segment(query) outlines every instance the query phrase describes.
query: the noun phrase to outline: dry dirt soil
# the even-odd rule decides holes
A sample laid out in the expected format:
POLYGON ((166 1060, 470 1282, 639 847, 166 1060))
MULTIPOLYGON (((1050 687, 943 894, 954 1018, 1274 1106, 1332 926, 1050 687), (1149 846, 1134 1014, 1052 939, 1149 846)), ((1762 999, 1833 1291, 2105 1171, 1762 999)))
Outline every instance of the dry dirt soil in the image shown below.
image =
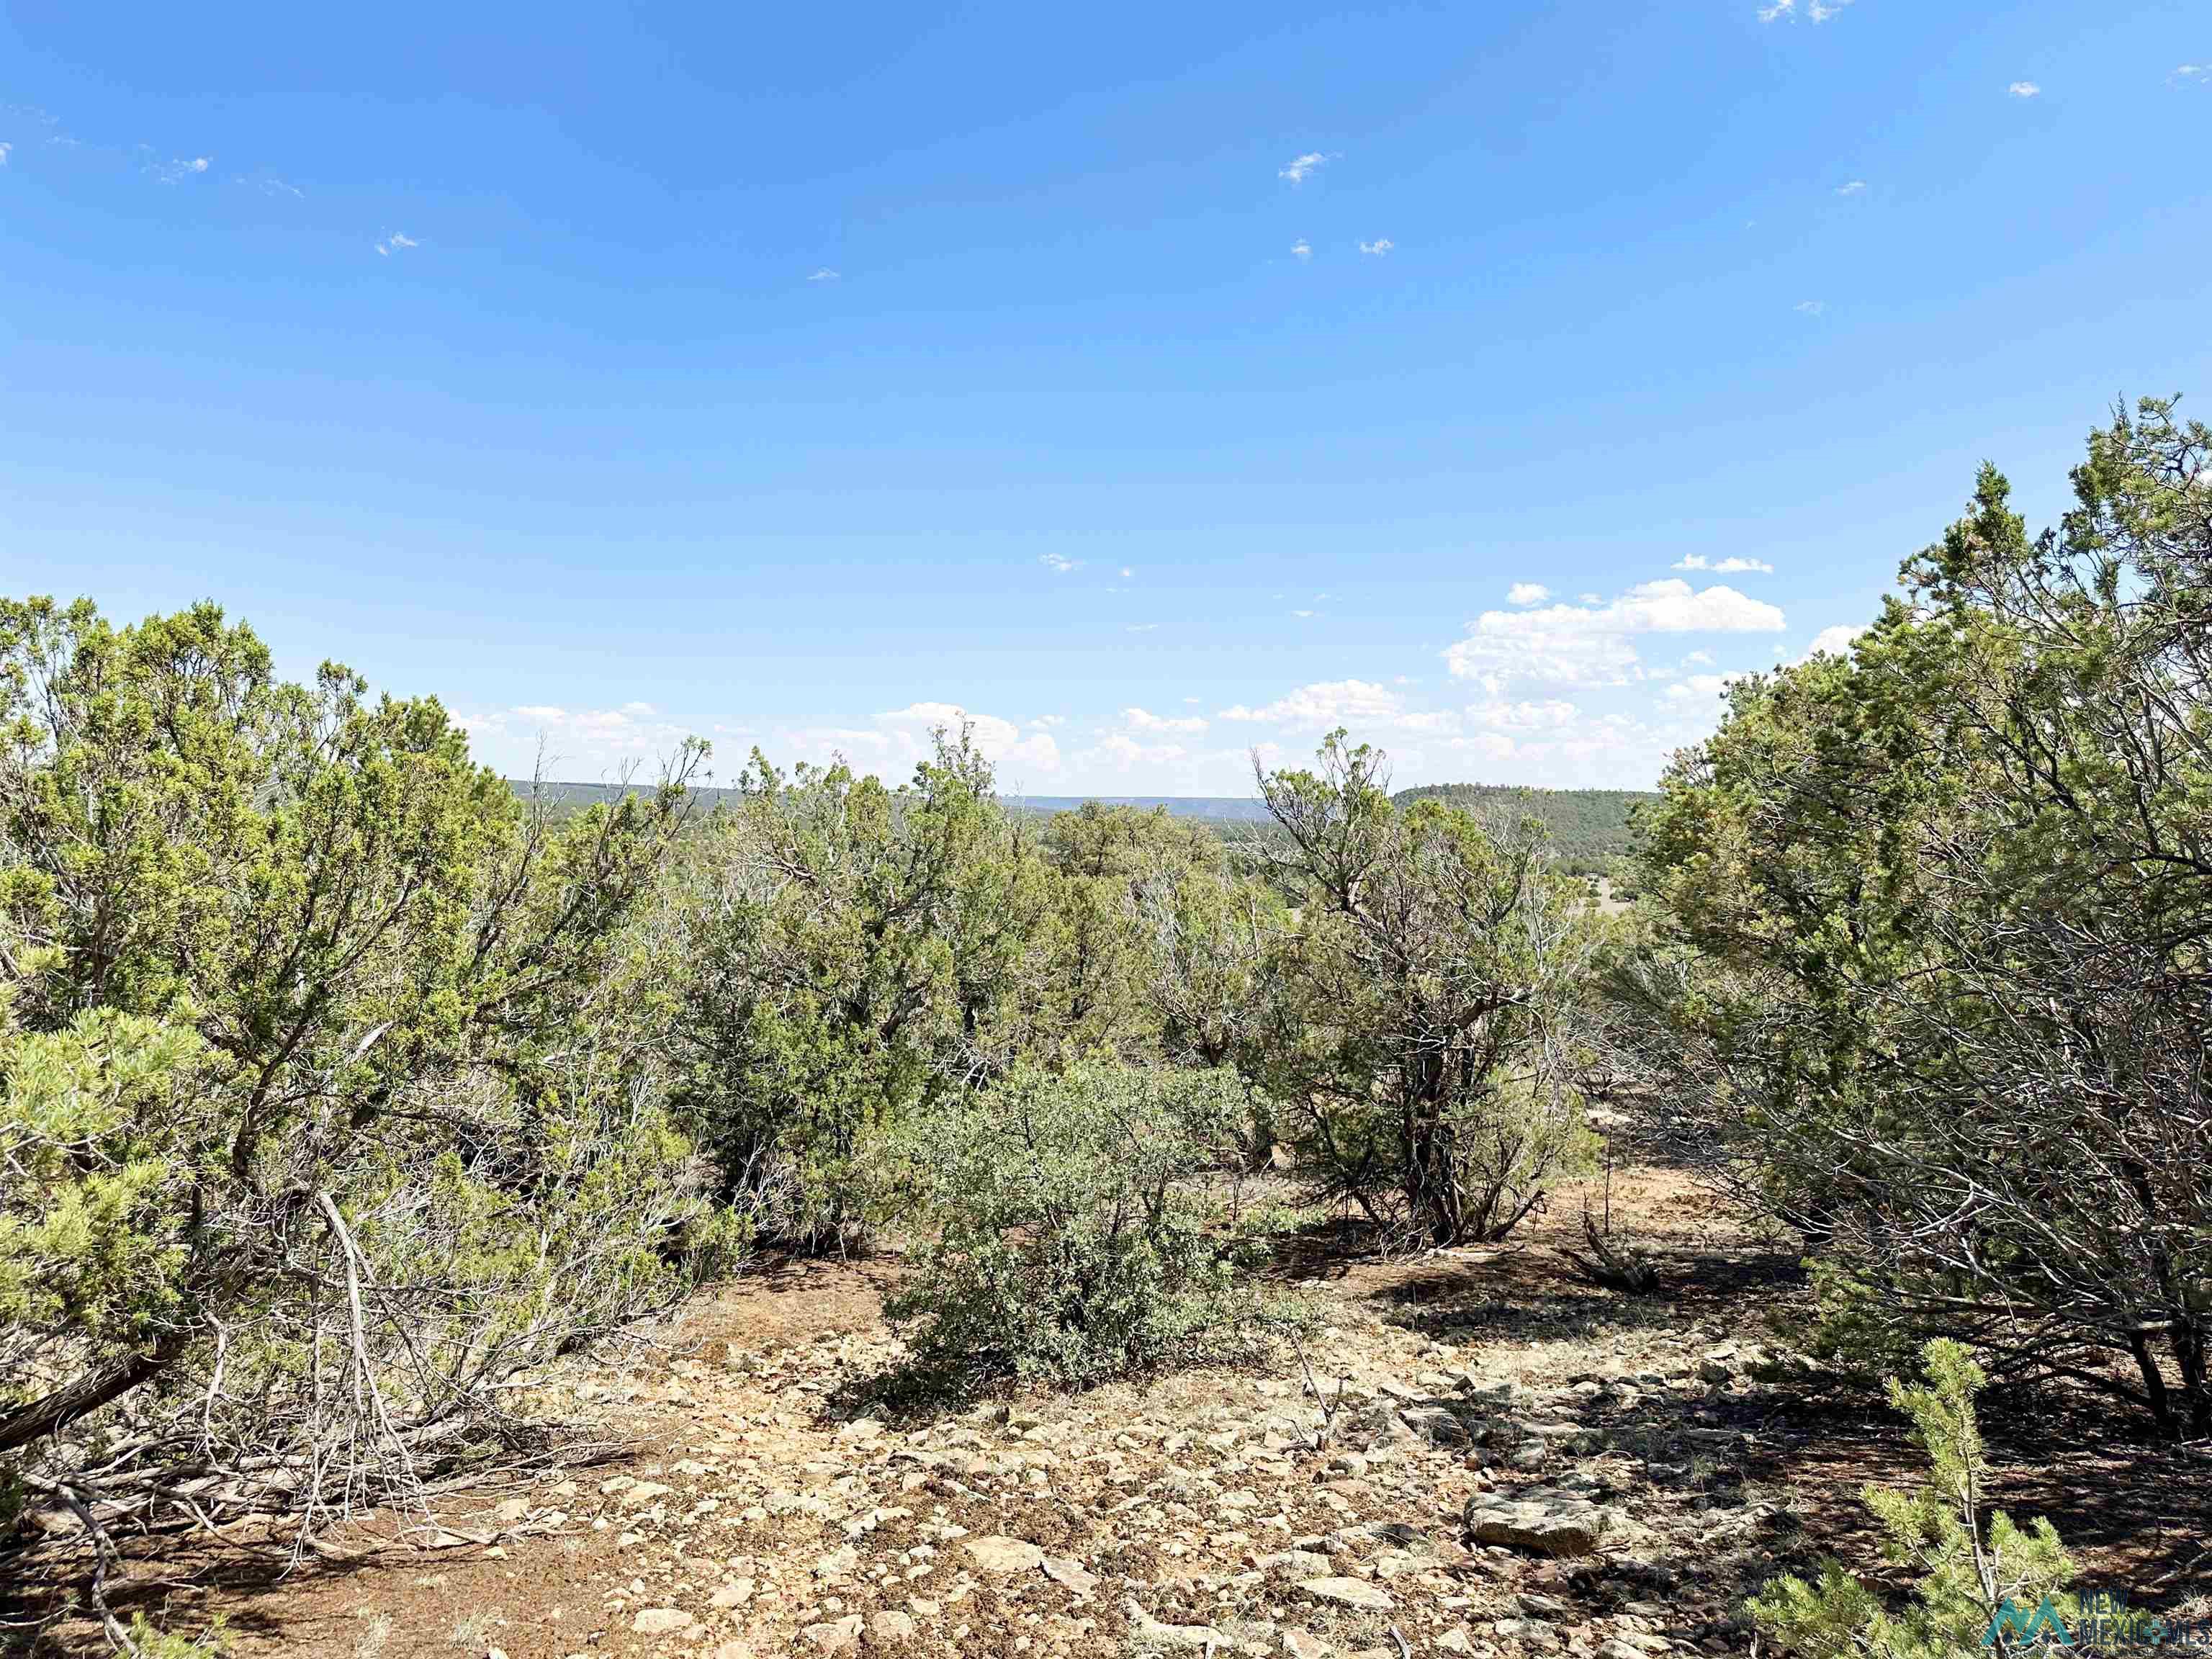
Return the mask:
MULTIPOLYGON (((342 1540, 346 1554, 276 1574, 252 1539, 141 1541, 116 1599, 190 1633, 219 1617, 238 1656, 758 1659, 781 1654, 1031 1656, 1148 1654, 1586 1656, 1597 1659, 1753 1652, 1741 1599, 1771 1574, 1833 1551, 1863 1569, 1875 1565, 1857 1487, 1913 1479, 1914 1449, 1880 1397, 1792 1357, 1809 1304, 1796 1261, 1729 1223, 1680 1175, 1651 1167, 1613 1174, 1613 1222, 1646 1241, 1666 1273, 1660 1295, 1632 1297, 1585 1284, 1562 1264, 1588 1193, 1570 1188, 1508 1245, 1389 1261, 1347 1258, 1316 1233, 1280 1267, 1327 1310, 1322 1333, 1266 1370, 1200 1371, 1074 1395, 1021 1394, 919 1414, 876 1405, 869 1389, 901 1352, 880 1312, 897 1261, 775 1262, 698 1297, 641 1343, 597 1357, 560 1379, 562 1405, 617 1449, 441 1498, 435 1516, 386 1516, 342 1540)), ((2136 1425, 2050 1397, 1990 1397, 1984 1414, 2008 1508, 2051 1516, 2092 1580, 2132 1589, 2136 1604, 2180 1609, 2212 1589, 2212 1449, 2149 1445, 2136 1425)), ((14 1643, 42 1656, 99 1651, 90 1625, 68 1619, 14 1643)))

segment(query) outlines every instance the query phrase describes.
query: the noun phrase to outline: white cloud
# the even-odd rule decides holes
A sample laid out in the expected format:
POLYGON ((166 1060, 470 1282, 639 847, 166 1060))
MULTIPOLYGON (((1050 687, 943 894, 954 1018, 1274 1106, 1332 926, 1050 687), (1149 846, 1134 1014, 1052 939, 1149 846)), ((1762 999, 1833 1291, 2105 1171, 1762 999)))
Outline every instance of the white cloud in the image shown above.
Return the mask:
POLYGON ((1771 4, 1759 9, 1758 15, 1759 21, 1764 23, 1771 23, 1778 20, 1789 19, 1794 17, 1796 0, 1774 0, 1771 4))
POLYGON ((1825 311, 1825 301, 1814 299, 1800 301, 1795 307, 1798 313, 1815 317, 1822 315, 1825 311))
POLYGON ((2008 95, 2017 99, 2032 99, 2039 95, 2042 89, 2036 82, 2022 80, 2011 82, 2008 88, 2008 95))
POLYGON ((1547 586, 1540 583, 1522 581, 1512 584, 1507 593, 1507 602, 1512 605, 1524 606, 1541 604, 1550 599, 1551 592, 1547 586))
POLYGON ((1682 660, 1684 667, 1702 665, 1708 666, 1713 665, 1716 659, 1711 653, 1700 650, 1686 653, 1682 660))
POLYGON ((1773 574, 1774 568, 1770 562, 1743 556, 1729 556, 1716 562, 1709 562, 1705 555, 1691 554, 1674 562, 1671 568, 1677 570, 1711 572, 1716 574, 1737 574, 1745 573, 1773 574))
POLYGON ((414 249, 422 246, 419 241, 401 233, 393 232, 376 244, 377 252, 381 255, 387 257, 395 250, 414 249))
POLYGON ((1067 574, 1080 568, 1082 562, 1055 553, 1047 553, 1039 556, 1039 562, 1057 574, 1067 574))
POLYGON ((841 279, 841 274, 838 270, 825 266, 818 268, 808 276, 806 281, 811 283, 836 282, 841 279))
POLYGON ((1866 181, 1863 179, 1852 179, 1836 188, 1835 193, 1840 197, 1851 197, 1864 193, 1868 187, 1866 181))
POLYGON ((1133 634, 1143 634, 1156 631, 1159 626, 1156 622, 1128 625, 1126 631, 1133 634))
POLYGON ((610 708, 574 708, 556 705, 520 705, 456 715, 456 721, 469 735, 474 757, 509 776, 528 778, 538 769, 542 752, 544 776, 552 781, 588 781, 609 780, 632 768, 647 775, 677 750, 690 731, 665 719, 652 704, 636 700, 610 708))
POLYGON ((1711 673, 1692 676, 1668 686, 1662 695, 1665 702, 1676 704, 1694 702, 1708 702, 1717 699, 1724 690, 1731 677, 1711 673))
POLYGON ((2186 63, 2177 66, 2171 78, 2177 82, 2188 83, 2205 83, 2209 77, 2212 77, 2212 64, 2186 63))
POLYGON ((1404 714, 1403 700, 1382 685, 1352 679, 1335 682, 1318 683, 1298 688, 1272 702, 1255 708, 1240 704, 1218 711, 1218 719, 1230 721, 1272 725, 1322 732, 1340 725, 1353 728, 1393 723, 1404 714))
POLYGON ((1145 732, 1196 734, 1207 729, 1208 722, 1201 716, 1176 717, 1156 715, 1139 707, 1128 707, 1121 711, 1130 730, 1145 732))
POLYGON ((1301 619, 1310 619, 1316 616, 1316 612, 1311 609, 1294 609, 1291 613, 1294 617, 1301 619))
POLYGON ((1363 240, 1358 243, 1361 254, 1378 257, 1386 256, 1395 249, 1395 243, 1386 237, 1370 242, 1363 240))
POLYGON ((1301 238, 1292 245, 1290 251, 1293 257, 1302 261, 1310 260, 1312 249, 1305 239, 1301 238))
POLYGON ((5 167, 8 163, 9 158, 13 148, 12 144, 8 143, 0 143, 0 167, 5 167))
POLYGON ((1443 653, 1453 676, 1485 681, 1495 690, 1516 678, 1580 685, 1623 684, 1644 677, 1635 637, 1650 634, 1771 632, 1786 625, 1781 610, 1722 584, 1695 591, 1686 580, 1669 579, 1638 584, 1603 606, 1558 605, 1516 611, 1486 611, 1471 625, 1468 635, 1443 653))
POLYGON ((1814 636, 1806 653, 1807 658, 1820 654, 1847 655, 1858 635, 1867 631, 1863 626, 1839 624, 1823 629, 1814 636))
POLYGON ((860 727, 811 726, 778 731, 768 749, 770 759, 781 764, 797 759, 823 765, 842 754, 859 771, 872 772, 894 786, 905 781, 916 765, 933 753, 933 732, 940 726, 954 732, 969 723, 976 746, 997 769, 1000 787, 1012 791, 1060 775, 1064 763, 1056 741, 1049 731, 1034 730, 1026 735, 1009 720, 975 712, 956 703, 925 701, 877 715, 871 725, 860 727))
POLYGON ((1307 178, 1323 167, 1333 158, 1330 155, 1318 152, 1310 152, 1297 156, 1279 171, 1279 177, 1297 185, 1302 185, 1307 178))

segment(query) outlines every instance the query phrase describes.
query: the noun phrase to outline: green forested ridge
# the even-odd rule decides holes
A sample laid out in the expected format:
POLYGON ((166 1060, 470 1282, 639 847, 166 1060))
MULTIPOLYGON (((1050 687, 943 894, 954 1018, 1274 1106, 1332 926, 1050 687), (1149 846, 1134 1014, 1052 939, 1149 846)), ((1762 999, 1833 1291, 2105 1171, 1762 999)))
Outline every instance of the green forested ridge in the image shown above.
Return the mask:
POLYGON ((1468 812, 1487 824, 1502 826, 1527 817, 1543 823, 1557 856, 1571 871, 1601 873, 1626 857, 1632 848, 1631 815, 1636 808, 1658 799, 1652 792, 1594 789, 1545 789, 1508 785, 1448 784, 1419 786, 1398 792, 1394 798, 1401 805, 1431 799, 1468 812))
MULTIPOLYGON (((1392 798, 1401 805, 1432 797, 1475 814, 1486 823, 1503 830, 1521 817, 1533 817, 1545 824, 1558 857, 1574 872, 1601 872, 1626 856, 1630 848, 1629 814, 1638 804, 1656 799, 1650 792, 1583 789, 1551 790, 1510 785, 1450 784, 1422 786, 1397 792, 1392 798)), ((1138 811, 1159 811, 1176 818, 1197 821, 1231 838, 1264 833, 1274 824, 1261 798, 1255 797, 1061 797, 1022 796, 1006 798, 1010 811, 1047 817, 1091 804, 1138 811)), ((541 792, 556 817, 596 802, 620 799, 628 787, 621 784, 516 780, 512 786, 525 796, 541 792)), ((740 790, 695 786, 692 797, 704 810, 734 801, 740 790)))

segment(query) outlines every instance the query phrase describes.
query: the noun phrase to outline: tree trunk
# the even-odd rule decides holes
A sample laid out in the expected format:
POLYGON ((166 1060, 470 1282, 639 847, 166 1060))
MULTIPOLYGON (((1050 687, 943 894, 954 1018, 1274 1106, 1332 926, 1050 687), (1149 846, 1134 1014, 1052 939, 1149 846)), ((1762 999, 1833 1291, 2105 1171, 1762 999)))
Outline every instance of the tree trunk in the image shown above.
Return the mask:
POLYGON ((2174 1430, 2172 1413, 2164 1379, 2145 1336, 2137 1332, 2129 1337, 2129 1346, 2138 1366, 2152 1413, 2159 1432, 2163 1436, 2171 1436, 2174 1430))
POLYGON ((56 1431, 70 1423, 106 1406, 167 1369, 183 1352, 185 1339, 179 1334, 165 1336, 150 1352, 133 1356, 106 1371, 93 1374, 0 1419, 0 1453, 16 1449, 56 1431))
POLYGON ((2183 1393, 2188 1407, 2189 1434, 2195 1438, 2212 1432, 2212 1386, 2208 1386, 2205 1333, 2192 1321, 2177 1321, 2169 1337, 2182 1378, 2183 1393))

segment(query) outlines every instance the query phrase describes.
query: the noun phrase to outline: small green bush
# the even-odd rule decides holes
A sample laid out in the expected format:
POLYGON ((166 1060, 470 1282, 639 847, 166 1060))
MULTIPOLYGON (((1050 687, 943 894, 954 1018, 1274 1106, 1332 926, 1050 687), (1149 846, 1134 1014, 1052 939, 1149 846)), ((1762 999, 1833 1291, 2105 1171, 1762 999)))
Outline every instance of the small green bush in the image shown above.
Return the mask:
POLYGON ((1883 1528, 1885 1559, 1917 1575, 1912 1605, 1900 1615, 1889 1613, 1875 1593, 1832 1560, 1824 1563, 1816 1585, 1792 1575, 1775 1580, 1748 1607, 1761 1630, 1806 1659, 1936 1659, 1940 1656, 2021 1651, 2065 1634, 2029 1636, 1999 1615, 2015 1609, 2030 1623, 2047 1599, 2058 1619, 2072 1617, 2074 1601, 2062 1592, 2075 1571, 2049 1520, 2039 1517, 2022 1528, 2001 1510, 1980 1519, 1988 1469, 1972 1401, 1985 1376, 1959 1343, 1936 1340, 1923 1349, 1927 1382, 1919 1386, 1889 1381, 1891 1402, 1911 1417, 1932 1465, 1921 1490, 1910 1495, 1869 1485, 1862 1498, 1883 1528))
POLYGON ((1254 1230, 1218 1231, 1200 1176, 1237 1160, 1249 1110, 1236 1079, 1225 1073, 1098 1065, 1057 1076, 1026 1072, 977 1097, 950 1104, 913 1122, 891 1146, 892 1160, 916 1200, 911 1214, 923 1231, 913 1276, 887 1310, 908 1328, 915 1365, 923 1373, 974 1381, 1009 1375, 1076 1387, 1182 1364, 1249 1357, 1260 1350, 1273 1312, 1236 1279, 1238 1265, 1261 1247, 1254 1230))

